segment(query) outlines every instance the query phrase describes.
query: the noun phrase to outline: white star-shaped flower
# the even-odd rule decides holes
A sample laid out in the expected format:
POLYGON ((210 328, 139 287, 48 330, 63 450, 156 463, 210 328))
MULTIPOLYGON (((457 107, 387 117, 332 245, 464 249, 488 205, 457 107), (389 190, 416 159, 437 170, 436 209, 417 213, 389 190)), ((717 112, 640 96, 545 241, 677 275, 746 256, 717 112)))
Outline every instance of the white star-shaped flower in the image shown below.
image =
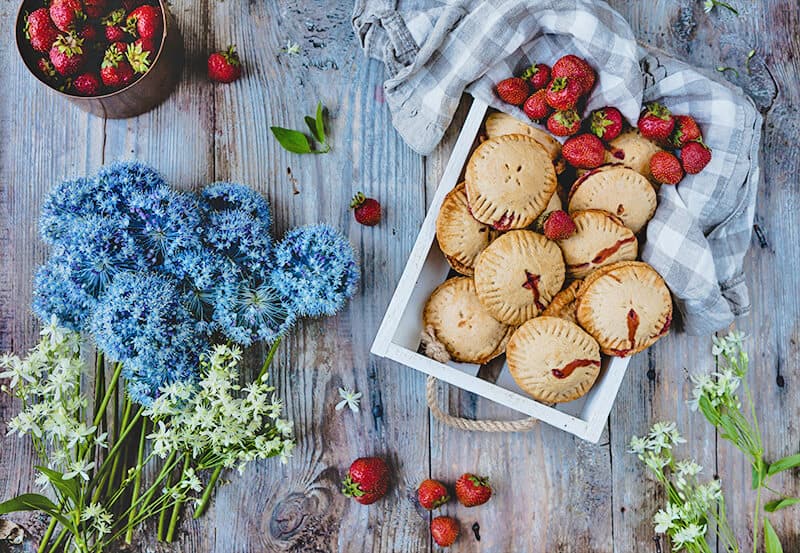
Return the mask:
POLYGON ((352 412, 356 413, 360 411, 359 403, 362 396, 362 392, 355 392, 352 390, 339 387, 338 392, 342 400, 335 407, 336 411, 342 410, 346 405, 352 412))
POLYGON ((286 46, 281 50, 285 53, 289 55, 296 55, 300 54, 301 50, 299 44, 290 40, 288 40, 286 46))

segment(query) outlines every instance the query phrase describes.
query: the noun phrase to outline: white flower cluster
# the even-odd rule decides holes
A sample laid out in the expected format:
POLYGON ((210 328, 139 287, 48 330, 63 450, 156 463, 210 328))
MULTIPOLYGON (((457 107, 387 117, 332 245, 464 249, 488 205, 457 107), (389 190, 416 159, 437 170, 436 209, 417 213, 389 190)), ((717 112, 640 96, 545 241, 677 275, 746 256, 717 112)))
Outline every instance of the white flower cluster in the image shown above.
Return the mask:
POLYGON ((712 353, 717 360, 719 367, 717 372, 691 377, 694 387, 691 398, 688 402, 693 411, 698 409, 701 398, 705 398, 713 409, 718 409, 723 406, 737 411, 742 407, 737 392, 747 371, 748 361, 747 353, 743 347, 744 334, 733 331, 723 338, 713 337, 712 353))
POLYGON ((107 511, 102 505, 96 502, 92 502, 82 510, 80 517, 82 521, 91 523, 91 527, 99 538, 111 533, 113 519, 112 514, 107 511))
POLYGON ((157 429, 146 437, 153 441, 153 452, 163 458, 172 452, 189 451, 198 462, 197 467, 201 469, 222 465, 227 468, 237 466, 241 473, 248 461, 280 455, 282 463, 287 461, 294 446, 291 423, 280 418, 283 408, 282 402, 274 394, 275 389, 265 383, 265 377, 243 387, 238 384, 239 378, 238 365, 241 359, 241 349, 218 344, 209 354, 203 354, 200 366, 201 380, 196 383, 174 383, 162 389, 162 393, 144 413, 157 422, 157 429))
POLYGON ((89 478, 88 473, 95 465, 88 460, 88 453, 75 457, 76 453, 86 452, 92 448, 84 447, 91 442, 101 447, 107 447, 105 433, 95 436, 96 426, 88 427, 79 414, 87 408, 87 400, 80 392, 80 378, 86 367, 80 356, 80 334, 59 328, 54 317, 41 331, 41 340, 24 360, 8 353, 0 357, 0 379, 9 380, 1 389, 22 400, 22 411, 8 422, 9 434, 23 435, 30 434, 38 451, 43 457, 46 450, 50 449, 49 462, 52 468, 62 471, 66 480, 78 476, 85 480, 89 478))
POLYGON ((643 437, 633 436, 630 442, 630 452, 635 454, 649 467, 655 471, 660 472, 673 460, 671 451, 674 445, 686 442, 680 435, 674 422, 659 422, 653 425, 649 433, 643 437))

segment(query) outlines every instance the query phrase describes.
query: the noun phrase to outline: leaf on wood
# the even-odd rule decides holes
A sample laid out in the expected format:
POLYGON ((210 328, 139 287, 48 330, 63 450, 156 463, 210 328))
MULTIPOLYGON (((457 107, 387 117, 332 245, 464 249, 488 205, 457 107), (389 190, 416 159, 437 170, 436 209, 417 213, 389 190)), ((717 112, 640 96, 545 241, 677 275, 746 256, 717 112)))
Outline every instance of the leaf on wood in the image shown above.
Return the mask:
POLYGON ((74 524, 61 514, 59 509, 50 499, 40 494, 29 493, 20 495, 4 502, 0 503, 0 515, 21 511, 42 511, 54 517, 66 527, 70 529, 74 532, 74 524))
POLYGON ((773 475, 783 471, 791 469, 800 466, 800 453, 792 455, 783 458, 771 464, 768 471, 768 475, 773 475))
POLYGON ((774 512, 800 503, 800 498, 783 498, 771 501, 765 504, 764 509, 768 512, 774 512))
POLYGON ((304 119, 312 135, 316 140, 320 142, 324 142, 324 137, 319 136, 317 127, 316 120, 310 116, 305 116, 304 119))
POLYGON ((77 503, 79 499, 79 487, 78 482, 74 479, 64 480, 63 474, 43 466, 36 466, 35 468, 44 474, 55 488, 65 497, 66 497, 77 503))
POLYGON ((765 553, 783 553, 782 545, 773 527, 766 517, 764 519, 764 533, 765 553))
POLYGON ((317 132, 316 135, 321 143, 326 143, 326 133, 324 124, 323 113, 323 107, 321 103, 322 102, 318 102, 315 120, 317 132))
POLYGON ((278 127, 270 127, 270 129, 282 147, 288 151, 294 153, 302 154, 307 153, 311 153, 311 148, 307 137, 302 133, 296 130, 289 129, 278 127))

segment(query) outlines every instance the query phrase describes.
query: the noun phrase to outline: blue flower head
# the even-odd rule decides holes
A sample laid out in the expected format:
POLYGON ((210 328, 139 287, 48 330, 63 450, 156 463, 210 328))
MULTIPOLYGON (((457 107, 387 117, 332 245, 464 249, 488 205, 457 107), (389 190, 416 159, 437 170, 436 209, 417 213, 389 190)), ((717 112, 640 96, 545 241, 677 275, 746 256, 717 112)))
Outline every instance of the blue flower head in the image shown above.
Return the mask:
POLYGON ((39 268, 34 278, 34 286, 32 307, 35 314, 45 323, 49 322, 54 314, 60 325, 71 330, 80 331, 85 329, 92 311, 96 303, 96 298, 84 290, 77 281, 68 261, 65 255, 58 258, 52 258, 39 268))
POLYGON ((236 266, 227 258, 205 248, 198 248, 181 251, 165 269, 176 278, 180 289, 183 295, 185 304, 196 318, 201 321, 211 321, 214 311, 219 305, 221 309, 230 309, 237 295, 239 282, 239 272, 236 266))
POLYGON ((96 178, 97 184, 101 194, 96 199, 97 212, 104 215, 114 215, 128 210, 131 197, 138 193, 153 193, 160 189, 169 189, 168 185, 160 174, 150 167, 139 162, 131 161, 116 161, 101 167, 98 172, 96 178))
POLYGON ((206 187, 202 192, 202 196, 210 208, 214 211, 239 210, 247 213, 258 220, 268 230, 271 226, 271 214, 268 202, 261 194, 249 187, 241 184, 222 182, 217 182, 206 187))
POLYGON ((209 248, 218 254, 227 257, 237 265, 243 273, 263 279, 269 271, 272 240, 268 227, 245 211, 239 210, 226 210, 210 213, 204 226, 204 241, 209 248))
POLYGON ((174 280, 157 273, 120 273, 97 304, 89 326, 99 348, 111 358, 120 361, 125 361, 127 377, 138 401, 156 397, 161 386, 194 375, 197 370, 200 353, 209 347, 203 333, 198 330, 198 325, 181 301, 181 295, 174 280))
POLYGON ((158 188, 152 191, 137 191, 129 198, 130 227, 147 265, 153 267, 167 263, 180 252, 189 249, 196 249, 200 247, 200 236, 201 220, 198 198, 193 194, 173 191, 168 188, 158 188))
POLYGON ((274 253, 276 266, 273 279, 278 290, 283 296, 294 300, 300 316, 334 315, 354 293, 359 277, 359 272, 354 253, 349 241, 338 231, 327 225, 316 225, 293 229, 288 232, 281 243, 276 246, 274 253))

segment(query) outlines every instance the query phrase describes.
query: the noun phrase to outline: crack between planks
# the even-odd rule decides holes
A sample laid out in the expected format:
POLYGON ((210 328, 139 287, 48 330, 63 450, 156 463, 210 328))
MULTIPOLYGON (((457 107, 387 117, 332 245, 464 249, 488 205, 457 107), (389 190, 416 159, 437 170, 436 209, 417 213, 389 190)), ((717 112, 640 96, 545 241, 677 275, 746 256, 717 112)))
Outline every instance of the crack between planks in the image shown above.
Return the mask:
POLYGON ((615 527, 614 521, 616 513, 616 509, 614 489, 613 456, 611 420, 610 417, 607 423, 608 433, 609 468, 611 479, 610 477, 611 515, 610 519, 611 527, 611 536, 612 552, 616 550, 615 527))

